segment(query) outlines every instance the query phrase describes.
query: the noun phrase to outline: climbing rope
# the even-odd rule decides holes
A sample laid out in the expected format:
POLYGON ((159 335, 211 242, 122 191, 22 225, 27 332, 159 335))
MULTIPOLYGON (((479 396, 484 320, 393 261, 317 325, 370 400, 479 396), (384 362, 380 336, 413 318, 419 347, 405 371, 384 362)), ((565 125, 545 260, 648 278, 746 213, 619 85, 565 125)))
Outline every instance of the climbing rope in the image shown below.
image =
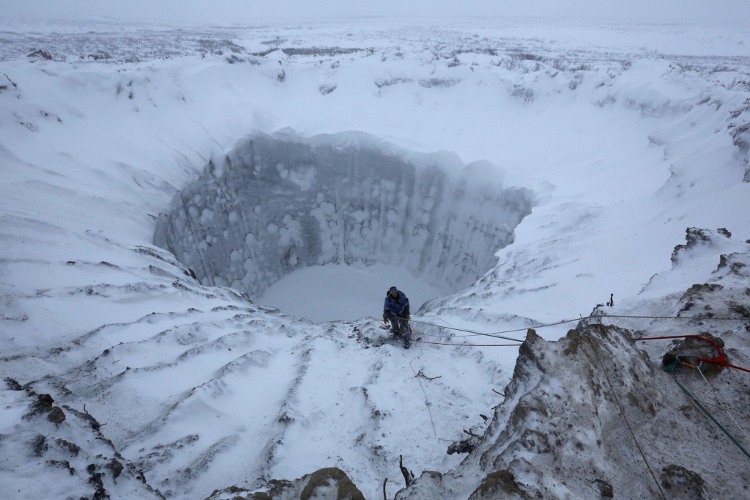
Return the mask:
POLYGON ((458 331, 475 335, 484 336, 517 342, 523 342, 525 340, 501 336, 502 334, 526 331, 530 328, 534 328, 534 329, 558 325, 567 323, 579 321, 584 318, 576 318, 574 319, 562 320, 554 323, 546 324, 541 324, 520 328, 494 332, 482 332, 437 324, 419 320, 410 320, 413 322, 448 330, 458 331))
POLYGON ((412 361, 420 356, 418 356, 408 363, 412 371, 420 386, 422 391, 425 398, 425 405, 428 411, 431 423, 433 430, 434 436, 437 437, 437 435, 433 417, 430 407, 432 406, 427 396, 426 392, 417 372, 414 369, 412 365, 412 361))
POLYGON ((746 440, 750 440, 750 436, 748 434, 741 425, 737 422, 729 408, 729 406, 720 399, 718 394, 711 385, 701 369, 696 370, 705 382, 709 389, 712 393, 717 407, 726 412, 729 417, 736 426, 737 426, 744 436, 746 440))
POLYGON ((413 341, 426 344, 446 346, 465 347, 518 347, 522 345, 522 343, 510 344, 474 344, 460 343, 462 344, 455 343, 451 343, 433 342, 421 340, 417 340, 413 341))
POLYGON ((706 416, 715 423, 724 434, 750 459, 750 454, 737 440, 699 401, 684 385, 680 383, 675 374, 676 367, 680 365, 681 361, 678 355, 675 360, 664 368, 665 371, 670 374, 675 382, 680 388, 694 403, 701 411, 706 416))
POLYGON ((594 340, 590 338, 590 342, 597 362, 605 376, 610 392, 615 400, 621 415, 634 441, 651 476, 656 484, 662 498, 666 500, 666 497, 656 476, 648 461, 642 448, 638 441, 634 431, 624 411, 624 409, 615 391, 608 374, 600 360, 594 340))
POLYGON ((569 319, 565 319, 551 323, 530 325, 526 327, 492 332, 484 332, 433 323, 427 321, 411 319, 412 322, 435 327, 442 329, 468 333, 474 335, 484 336, 517 342, 525 342, 521 339, 502 336, 504 334, 526 331, 530 328, 535 329, 550 327, 589 319, 610 318, 652 319, 717 321, 747 321, 747 318, 737 318, 715 317, 707 318, 686 316, 680 317, 666 316, 626 315, 618 315, 603 314, 585 317, 581 317, 569 319))
MULTIPOLYGON (((460 344, 424 341, 420 340, 418 342, 435 345, 466 347, 519 347, 524 341, 519 339, 501 336, 503 334, 524 331, 530 328, 542 328, 580 321, 585 319, 612 318, 675 320, 727 321, 747 321, 747 318, 736 318, 714 317, 709 318, 687 317, 631 315, 615 315, 603 314, 586 318, 579 318, 563 320, 557 322, 495 332, 482 332, 437 324, 419 320, 411 320, 415 322, 443 329, 513 341, 518 344, 460 344)), ((688 396, 704 415, 714 422, 727 437, 750 459, 750 454, 724 426, 720 423, 691 392, 679 382, 674 373, 676 366, 683 364, 695 366, 684 361, 678 355, 673 363, 664 368, 672 377, 681 390, 688 396)), ((600 359, 594 341, 592 347, 598 364, 601 366, 610 391, 615 401, 640 454, 663 499, 666 497, 656 476, 650 465, 620 402, 609 376, 600 359)), ((750 369, 745 368, 729 363, 724 353, 714 340, 698 335, 682 335, 676 336, 642 337, 634 340, 644 341, 665 339, 692 338, 707 342, 716 350, 716 354, 713 358, 695 357, 689 357, 701 363, 711 363, 740 370, 750 373, 750 369)), ((425 397, 425 403, 428 410, 435 435, 437 437, 429 402, 422 383, 418 381, 425 397)), ((747 438, 747 434, 727 409, 717 405, 728 413, 735 424, 747 438)), ((411 368, 417 378, 417 374, 410 362, 411 368)))
POLYGON ((618 318, 653 319, 687 320, 712 321, 748 321, 748 318, 711 317, 687 316, 658 316, 636 315, 622 315, 602 314, 600 315, 594 315, 589 318, 599 318, 601 317, 618 318))
MULTIPOLYGON (((579 318, 563 320, 557 322, 495 332, 482 332, 437 324, 419 320, 411 320, 415 322, 443 329, 513 341, 518 344, 460 344, 424 341, 417 341, 426 344, 463 347, 519 347, 524 341, 519 339, 501 336, 503 334, 524 331, 530 328, 540 328, 549 327, 586 319, 609 318, 653 319, 666 320, 737 321, 747 321, 747 318, 735 318, 713 317, 709 318, 687 317, 631 315, 613 315, 604 314, 585 318, 579 318)), ((601 367, 611 393, 630 434, 647 468, 659 491, 661 498, 666 499, 664 492, 646 456, 626 415, 623 407, 614 389, 608 373, 600 359, 594 341, 592 347, 597 362, 601 367)), ((692 363, 687 363, 677 356, 672 364, 663 369, 668 372, 681 390, 688 396, 704 415, 714 422, 725 435, 750 459, 750 454, 738 441, 677 378, 674 373, 676 366, 683 364, 694 367, 692 363)), ((699 363, 712 363, 722 366, 729 367, 750 373, 750 369, 745 368, 729 363, 724 353, 714 340, 698 335, 681 335, 677 336, 643 337, 634 340, 644 341, 665 339, 692 338, 707 342, 715 349, 717 355, 712 358, 697 357, 689 357, 690 360, 695 360, 699 363)), ((423 393, 435 436, 437 437, 429 402, 422 383, 418 380, 423 393)), ((733 417, 728 409, 720 404, 717 406, 727 412, 734 423, 747 438, 747 434, 742 427, 733 417)), ((410 366, 416 377, 418 376, 410 362, 410 366)))

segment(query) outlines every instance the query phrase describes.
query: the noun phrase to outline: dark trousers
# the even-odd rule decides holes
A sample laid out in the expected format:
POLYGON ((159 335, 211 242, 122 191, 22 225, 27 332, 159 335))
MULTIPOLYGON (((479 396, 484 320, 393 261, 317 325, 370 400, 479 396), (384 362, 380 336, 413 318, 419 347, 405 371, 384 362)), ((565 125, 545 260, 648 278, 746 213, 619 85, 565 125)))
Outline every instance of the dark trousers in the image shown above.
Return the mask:
POLYGON ((401 336, 405 337, 405 340, 409 340, 410 334, 410 328, 407 320, 396 316, 395 315, 387 314, 387 317, 390 323, 391 327, 391 332, 395 335, 401 336))

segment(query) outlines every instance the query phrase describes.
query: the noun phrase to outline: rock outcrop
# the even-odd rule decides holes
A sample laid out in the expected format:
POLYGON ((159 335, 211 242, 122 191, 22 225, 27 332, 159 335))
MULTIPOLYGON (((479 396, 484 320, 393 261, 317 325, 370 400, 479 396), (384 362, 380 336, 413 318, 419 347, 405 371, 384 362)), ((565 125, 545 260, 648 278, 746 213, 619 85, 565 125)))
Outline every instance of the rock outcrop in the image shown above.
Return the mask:
POLYGON ((354 484, 344 471, 337 467, 331 467, 318 470, 293 481, 285 480, 271 480, 265 488, 251 491, 241 487, 233 486, 214 491, 206 500, 221 500, 225 499, 240 500, 308 500, 320 498, 342 500, 364 500, 364 496, 354 484))

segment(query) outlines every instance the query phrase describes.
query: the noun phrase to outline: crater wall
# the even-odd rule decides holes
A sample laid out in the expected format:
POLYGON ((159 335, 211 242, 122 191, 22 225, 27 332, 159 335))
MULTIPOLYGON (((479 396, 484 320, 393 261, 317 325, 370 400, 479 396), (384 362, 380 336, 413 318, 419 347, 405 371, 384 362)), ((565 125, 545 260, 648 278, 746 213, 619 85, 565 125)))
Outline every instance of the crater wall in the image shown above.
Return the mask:
POLYGON ((255 135, 243 142, 219 162, 211 161, 201 176, 176 195, 168 212, 159 219, 154 236, 155 244, 172 252, 180 261, 192 269, 203 284, 237 287, 255 298, 284 275, 305 266, 331 264, 398 264, 447 294, 470 285, 496 264, 495 252, 513 241, 513 229, 532 209, 533 193, 528 190, 504 186, 498 168, 484 161, 465 165, 454 155, 446 153, 421 154, 400 150, 364 134, 351 133, 303 138, 291 134, 255 135))

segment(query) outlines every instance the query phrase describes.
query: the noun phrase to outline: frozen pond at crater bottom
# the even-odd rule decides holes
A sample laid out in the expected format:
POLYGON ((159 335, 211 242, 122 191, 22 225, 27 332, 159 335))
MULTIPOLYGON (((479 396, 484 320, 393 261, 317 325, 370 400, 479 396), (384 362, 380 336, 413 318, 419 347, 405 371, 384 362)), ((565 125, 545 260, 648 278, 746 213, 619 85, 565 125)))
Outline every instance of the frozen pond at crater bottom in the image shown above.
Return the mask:
POLYGON ((386 290, 394 285, 403 290, 409 298, 412 313, 416 312, 423 303, 433 298, 445 295, 440 290, 425 283, 420 279, 401 267, 383 264, 376 264, 371 266, 330 264, 321 266, 312 266, 300 269, 285 276, 268 288, 264 294, 255 301, 260 305, 278 308, 284 313, 309 319, 315 322, 342 320, 347 321, 368 317, 380 319, 386 290))

